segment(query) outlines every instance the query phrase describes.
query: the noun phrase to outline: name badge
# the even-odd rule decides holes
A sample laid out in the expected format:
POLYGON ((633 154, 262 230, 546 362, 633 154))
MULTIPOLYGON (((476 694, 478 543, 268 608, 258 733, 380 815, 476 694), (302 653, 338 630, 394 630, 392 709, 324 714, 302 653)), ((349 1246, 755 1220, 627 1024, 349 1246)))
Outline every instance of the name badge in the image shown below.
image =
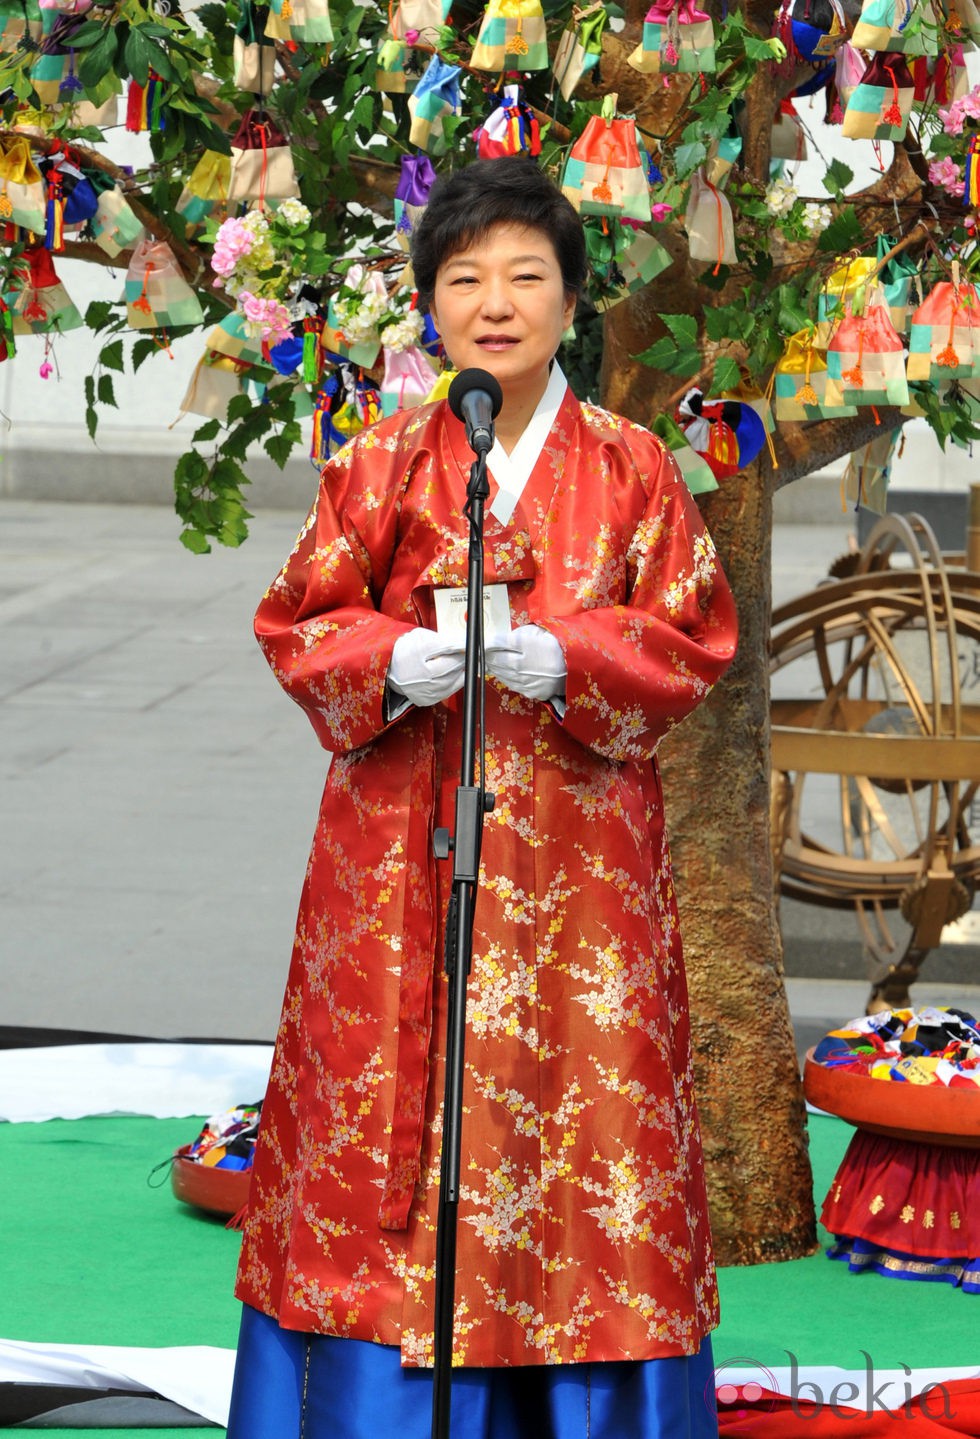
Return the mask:
MULTIPOLYGON (((468 589, 444 588, 434 590, 437 632, 449 640, 458 641, 461 648, 465 645, 468 589)), ((511 629, 508 589, 506 584, 494 584, 483 587, 483 610, 484 634, 488 638, 496 634, 510 633, 511 629)))

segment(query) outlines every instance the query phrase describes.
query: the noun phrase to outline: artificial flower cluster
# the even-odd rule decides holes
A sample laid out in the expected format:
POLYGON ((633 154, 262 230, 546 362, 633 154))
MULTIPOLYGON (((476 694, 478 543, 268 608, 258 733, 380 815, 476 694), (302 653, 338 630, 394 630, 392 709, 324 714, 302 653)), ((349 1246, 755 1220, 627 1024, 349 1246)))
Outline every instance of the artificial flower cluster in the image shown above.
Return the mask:
POLYGON ((790 239, 818 236, 831 223, 832 211, 828 205, 810 201, 803 201, 791 181, 783 177, 778 177, 771 182, 766 191, 766 207, 790 239))
POLYGON ((283 201, 275 211, 251 210, 242 217, 226 219, 217 230, 211 264, 220 285, 236 300, 237 308, 245 317, 250 335, 275 344, 291 336, 293 317, 287 302, 304 270, 303 255, 297 253, 297 239, 309 229, 312 213, 300 201, 291 198, 283 201))
POLYGON ((412 293, 404 286, 390 295, 381 274, 360 264, 350 266, 340 291, 333 298, 334 316, 348 346, 376 343, 383 344, 387 350, 403 351, 418 345, 423 333, 423 317, 415 307, 412 293))

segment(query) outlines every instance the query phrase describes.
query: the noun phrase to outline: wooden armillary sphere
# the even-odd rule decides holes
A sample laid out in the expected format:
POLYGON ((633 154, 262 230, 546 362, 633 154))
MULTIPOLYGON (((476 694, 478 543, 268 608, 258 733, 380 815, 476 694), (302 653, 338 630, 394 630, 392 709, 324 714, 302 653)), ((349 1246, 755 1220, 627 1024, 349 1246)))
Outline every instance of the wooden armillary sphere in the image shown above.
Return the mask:
POLYGON ((980 879, 980 816, 974 803, 980 783, 980 574, 964 566, 963 556, 942 555, 930 527, 921 518, 892 516, 878 522, 847 577, 831 580, 774 612, 771 651, 773 746, 773 841, 779 887, 784 895, 816 904, 855 909, 870 962, 871 994, 868 1011, 909 1005, 908 989, 929 949, 939 943, 943 927, 969 910, 980 879))

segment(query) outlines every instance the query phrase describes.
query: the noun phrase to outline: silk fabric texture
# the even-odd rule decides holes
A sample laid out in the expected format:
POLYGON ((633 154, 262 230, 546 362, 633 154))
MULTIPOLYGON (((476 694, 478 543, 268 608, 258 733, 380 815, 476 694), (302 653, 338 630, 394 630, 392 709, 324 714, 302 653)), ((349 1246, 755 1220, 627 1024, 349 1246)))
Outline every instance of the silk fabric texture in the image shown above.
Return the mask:
MULTIPOLYGON (((651 434, 566 394, 509 525, 486 518, 486 583, 507 584, 513 625, 539 623, 559 639, 568 666, 564 717, 489 680, 486 701, 487 786, 498 798, 485 827, 469 990, 454 1359, 475 1366, 622 1360, 694 1354, 718 1313, 692 1076, 687 998, 655 748, 670 728, 702 700, 733 657, 737 629, 732 598, 706 531, 669 451, 651 434)), ((257 610, 256 633, 276 676, 333 756, 315 832, 254 1171, 237 1295, 287 1328, 400 1345, 404 1365, 431 1365, 446 997, 441 944, 451 871, 432 857, 432 828, 452 824, 460 764, 461 695, 386 723, 383 692, 393 644, 409 625, 435 626, 434 590, 466 585, 468 530, 461 513, 471 460, 463 428, 442 402, 392 416, 358 436, 324 467, 318 499, 291 555, 257 610)))

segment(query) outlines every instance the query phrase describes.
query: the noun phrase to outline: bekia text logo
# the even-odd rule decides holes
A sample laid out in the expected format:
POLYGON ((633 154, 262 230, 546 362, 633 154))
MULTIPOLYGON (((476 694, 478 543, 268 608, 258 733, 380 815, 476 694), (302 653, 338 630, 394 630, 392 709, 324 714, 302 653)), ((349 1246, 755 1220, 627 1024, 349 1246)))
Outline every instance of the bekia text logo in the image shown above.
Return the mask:
POLYGON ((898 1419, 926 1418, 937 1420, 955 1418, 950 1392, 941 1382, 932 1381, 919 1388, 912 1382, 913 1370, 904 1362, 876 1373, 871 1355, 866 1351, 859 1351, 864 1366, 846 1370, 820 1366, 801 1366, 796 1355, 787 1350, 788 1373, 780 1366, 781 1382, 770 1369, 751 1357, 733 1357, 716 1367, 704 1401, 713 1412, 716 1406, 743 1419, 751 1412, 768 1412, 786 1403, 798 1419, 814 1418, 828 1409, 838 1420, 868 1419, 877 1411, 898 1419))

